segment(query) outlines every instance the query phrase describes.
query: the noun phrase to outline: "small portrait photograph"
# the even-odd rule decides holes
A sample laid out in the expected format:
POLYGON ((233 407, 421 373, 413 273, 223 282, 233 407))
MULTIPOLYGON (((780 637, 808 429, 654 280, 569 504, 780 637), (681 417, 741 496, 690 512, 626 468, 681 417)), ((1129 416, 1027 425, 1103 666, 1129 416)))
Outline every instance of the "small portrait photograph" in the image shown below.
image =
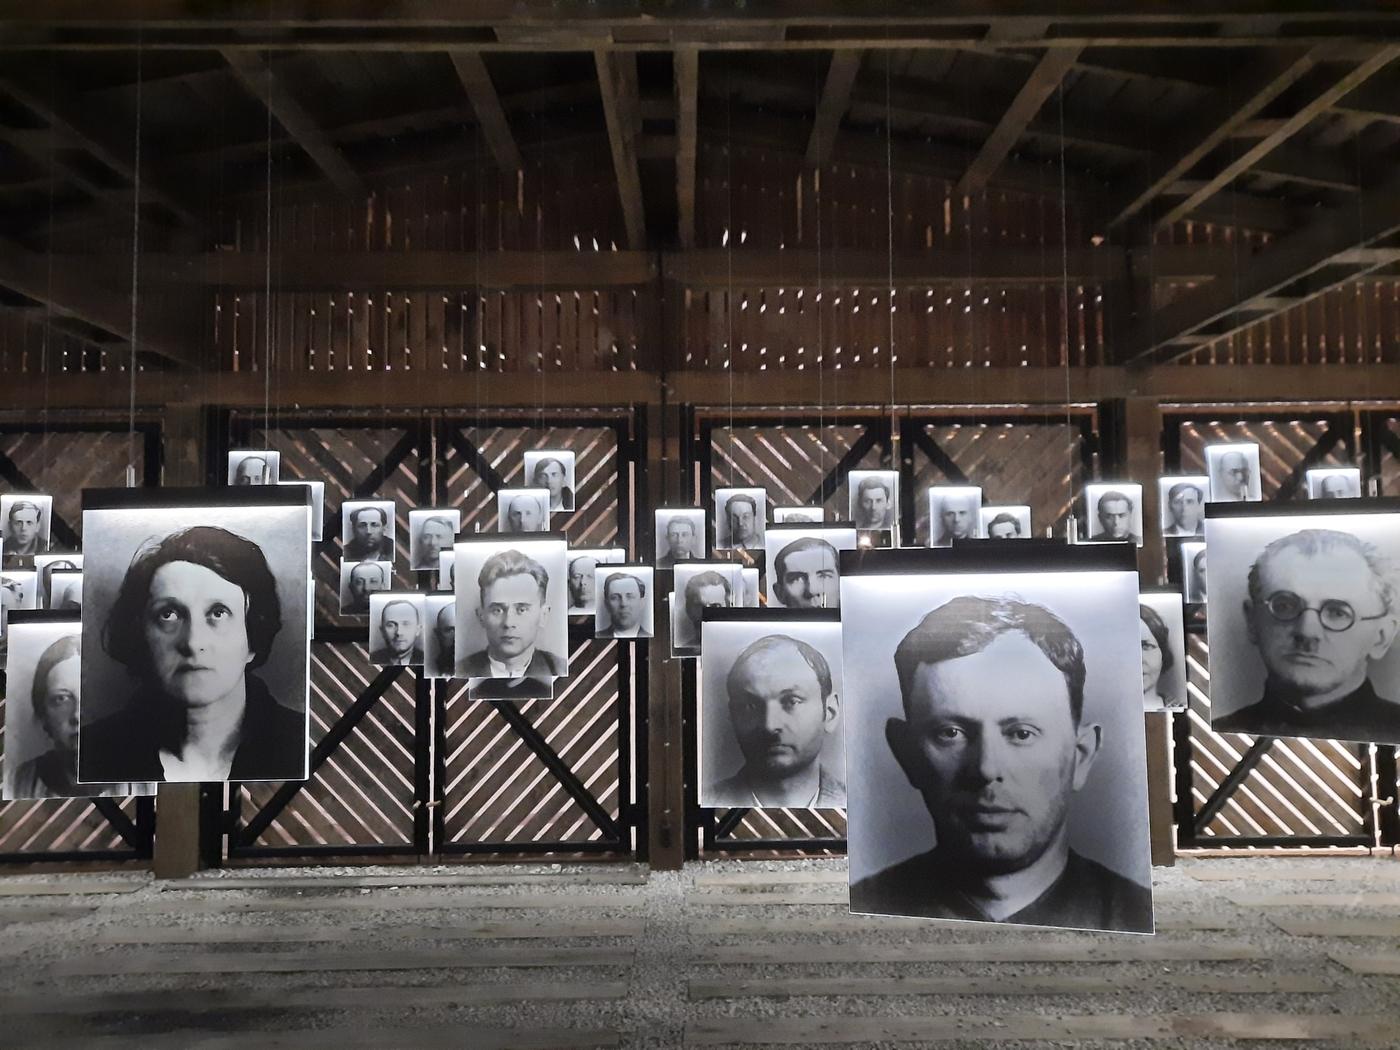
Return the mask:
POLYGON ((409 515, 410 545, 410 566, 414 571, 437 572, 440 568, 440 553, 452 551, 460 524, 460 511, 455 508, 410 510, 409 515))
POLYGON ((927 491, 929 510, 929 547, 950 547, 955 540, 966 540, 980 537, 980 515, 982 491, 979 486, 931 486, 927 491))
POLYGON ((1162 535, 1169 538, 1193 537, 1202 538, 1204 534, 1204 520, 1205 506, 1210 488, 1210 477, 1203 475, 1167 476, 1158 478, 1159 516, 1162 535))
POLYGON ((1400 648, 1395 645, 1400 622, 1400 500, 1393 498, 1272 504, 1257 507, 1211 507, 1205 528, 1211 555, 1208 565, 1207 623, 1210 648, 1211 728, 1215 731, 1279 737, 1306 737, 1393 745, 1400 743, 1400 648))
POLYGON ((77 779, 78 761, 81 626, 77 616, 48 612, 18 612, 10 624, 4 733, 3 800, 114 796, 154 793, 152 784, 80 784, 77 779))
POLYGON ((453 549, 440 552, 438 559, 438 579, 437 590, 444 591, 455 591, 455 575, 454 571, 455 553, 453 549))
POLYGON ((548 490, 533 488, 519 488, 515 489, 501 488, 495 493, 498 513, 498 532, 514 535, 549 532, 548 490))
POLYGON ((948 550, 869 551, 843 569, 842 599, 851 912, 1145 934, 1153 931, 1144 721, 1139 698, 1142 665, 1136 640, 1139 605, 1135 553, 1129 546, 964 545, 948 550))
POLYGON ((572 616, 594 616, 598 607, 595 570, 599 564, 618 564, 626 561, 626 552, 621 548, 580 548, 569 550, 567 563, 568 613, 572 616))
POLYGON ((824 508, 818 507, 796 506, 773 507, 773 521, 777 524, 786 524, 790 523, 801 524, 820 523, 825 520, 825 513, 824 508))
POLYGON ((1084 491, 1084 503, 1087 528, 1085 535, 1087 542, 1129 542, 1140 548, 1143 544, 1142 487, 1135 483, 1101 482, 1086 485, 1084 491))
POLYGON ((0 553, 5 567, 32 568, 32 558, 47 551, 50 544, 52 509, 52 497, 48 495, 7 493, 0 496, 0 553))
POLYGON ((1175 592, 1156 591, 1139 593, 1143 697, 1144 711, 1185 711, 1188 705, 1184 615, 1182 594, 1175 592))
POLYGON ((669 568, 677 562, 703 558, 707 555, 705 515, 701 508, 663 508, 655 510, 655 565, 660 568, 669 568))
POLYGON ((380 666, 409 666, 420 667, 424 665, 425 595, 420 592, 402 592, 389 591, 370 594, 368 644, 371 663, 380 666))
POLYGON ((979 521, 980 535, 984 538, 994 540, 1026 539, 1033 538, 1030 507, 1022 505, 1002 505, 1000 506, 982 506, 979 511, 979 521))
POLYGON ((1202 541, 1197 542, 1185 542, 1179 545, 1179 567, 1183 590, 1184 601, 1190 605, 1205 605, 1207 596, 1206 555, 1206 544, 1202 541))
POLYGON ((852 470, 847 475, 849 507, 849 517, 858 530, 895 532, 899 513, 899 476, 896 470, 852 470))
POLYGON ((523 476, 528 487, 547 490, 548 496, 548 509, 552 512, 572 512, 576 509, 575 492, 575 452, 566 450, 532 450, 524 453, 524 467, 523 476))
POLYGON ((33 567, 38 575, 38 596, 36 609, 51 609, 56 607, 52 604, 52 574, 57 571, 72 570, 81 570, 83 560, 81 553, 68 553, 53 552, 46 554, 36 555, 33 560, 33 567))
POLYGON ((1210 482, 1209 495, 1211 502, 1256 502, 1262 500, 1259 447, 1256 443, 1232 443, 1206 446, 1205 451, 1210 482))
POLYGON ((48 572, 48 603, 45 608, 62 612, 78 613, 81 609, 82 601, 82 586, 83 574, 81 569, 72 569, 50 568, 48 572))
POLYGON ((594 629, 595 637, 603 639, 646 639, 654 636, 654 571, 652 566, 635 563, 596 563, 594 570, 594 586, 597 596, 594 629))
POLYGON ((715 490, 715 549, 759 550, 763 548, 766 525, 766 489, 751 488, 720 488, 715 490))
POLYGON ((83 495, 84 583, 79 781, 107 782, 244 782, 306 779, 308 755, 310 512, 302 492, 269 485, 232 497, 226 488, 86 490, 83 495))
POLYGON ((396 523, 396 508, 392 500, 346 500, 341 506, 342 558, 346 561, 384 561, 392 563, 395 559, 396 523))
POLYGON ((843 696, 841 628, 837 611, 711 610, 704 615, 700 731, 699 805, 711 808, 843 809, 847 801, 842 709, 843 696))
POLYGON ((340 565, 339 594, 340 598, 340 612, 345 615, 368 616, 370 612, 370 596, 377 592, 389 590, 393 584, 394 573, 392 561, 351 561, 341 560, 340 565))
POLYGON ((567 547, 562 534, 545 534, 528 537, 475 536, 459 540, 455 546, 456 610, 456 677, 478 679, 469 691, 470 698, 553 698, 553 679, 568 674, 567 547))
POLYGON ((455 595, 449 592, 436 592, 424 595, 424 608, 425 628, 423 637, 424 671, 428 677, 442 679, 453 677, 455 658, 455 595))
POLYGON ((770 526, 765 539, 765 554, 767 601, 771 607, 790 609, 838 608, 840 600, 839 580, 840 550, 856 550, 858 534, 853 524, 805 525, 797 522, 770 526))
POLYGON ((257 486, 274 485, 279 483, 280 464, 280 452, 269 450, 236 450, 228 452, 227 463, 227 484, 231 486, 257 486))
POLYGON ((1359 468, 1347 467, 1339 468, 1312 468, 1305 473, 1308 496, 1311 500, 1328 499, 1362 498, 1362 480, 1359 468))
POLYGON ((671 606, 671 636, 673 656, 696 656, 700 653, 702 613, 706 607, 736 607, 742 592, 741 566, 736 563, 703 561, 676 565, 674 569, 674 600, 671 606))
POLYGON ((322 542, 324 538, 325 483, 321 481, 311 481, 287 479, 278 481, 277 484, 287 486, 304 486, 310 490, 311 512, 311 540, 316 543, 322 542))
POLYGON ((0 571, 0 636, 5 633, 8 614, 12 611, 39 609, 38 599, 39 585, 38 573, 33 570, 0 571))
POLYGON ((741 567, 740 576, 740 585, 738 607, 747 608, 757 608, 761 607, 760 594, 760 570, 755 567, 741 567))

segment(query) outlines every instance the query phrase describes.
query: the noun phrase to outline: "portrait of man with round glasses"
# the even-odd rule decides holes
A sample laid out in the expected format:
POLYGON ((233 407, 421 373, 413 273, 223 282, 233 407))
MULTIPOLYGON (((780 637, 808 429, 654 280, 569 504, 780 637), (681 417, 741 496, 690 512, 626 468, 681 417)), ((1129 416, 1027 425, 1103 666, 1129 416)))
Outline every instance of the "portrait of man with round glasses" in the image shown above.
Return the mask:
MULTIPOLYGON (((1400 622, 1394 564, 1383 532, 1373 531, 1382 519, 1389 519, 1390 538, 1400 526, 1400 515, 1376 515, 1337 519, 1274 519, 1276 525, 1288 521, 1289 531, 1270 540, 1251 560, 1218 553, 1216 539, 1207 539, 1214 553, 1208 564, 1208 619, 1211 635, 1213 730, 1256 735, 1317 738, 1386 743, 1400 742, 1400 699, 1395 662, 1389 658, 1400 622), (1375 518, 1363 535, 1354 534, 1367 517, 1375 518)), ((1228 542, 1231 527, 1254 525, 1248 520, 1207 521, 1208 536, 1223 529, 1228 542)))

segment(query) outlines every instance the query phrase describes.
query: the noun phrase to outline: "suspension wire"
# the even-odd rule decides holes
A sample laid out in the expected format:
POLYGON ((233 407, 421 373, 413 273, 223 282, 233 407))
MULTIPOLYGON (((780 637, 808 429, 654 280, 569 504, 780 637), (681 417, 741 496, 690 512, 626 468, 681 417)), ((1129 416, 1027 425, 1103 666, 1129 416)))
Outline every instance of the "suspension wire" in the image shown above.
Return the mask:
POLYGON ((1074 467, 1074 431, 1072 410, 1069 333, 1069 280, 1066 154, 1063 81, 1056 89, 1058 128, 1058 145, 1060 202, 1061 293, 1060 330, 1064 372, 1064 405, 1066 428, 1067 473, 1066 478, 1069 512, 1067 527, 1072 535, 1075 518, 1074 467))
POLYGON ((133 218, 131 296, 128 373, 128 431, 126 481, 127 487, 135 487, 135 419, 137 354, 139 330, 139 269, 141 218, 140 212, 141 176, 141 147, 143 104, 143 64, 144 52, 141 27, 138 23, 136 101, 136 118, 133 172, 133 218))
MULTIPOLYGON (((898 437, 896 400, 895 301, 893 250, 893 182, 892 159, 891 66, 887 56, 884 63, 886 133, 885 140, 887 226, 887 298, 889 381, 889 424, 891 436, 892 466, 896 474, 896 492, 902 474, 900 458, 902 450, 898 437)), ((901 510, 897 506, 893 511, 895 526, 894 535, 898 537, 898 523, 901 510)))
MULTIPOLYGON (((270 424, 270 390, 272 359, 272 236, 273 190, 272 107, 265 106, 267 144, 265 164, 266 188, 265 213, 265 272, 263 312, 264 316, 264 445, 270 445, 272 436, 270 424)), ((273 95, 274 87, 270 55, 264 55, 264 63, 268 82, 269 98, 273 95)))

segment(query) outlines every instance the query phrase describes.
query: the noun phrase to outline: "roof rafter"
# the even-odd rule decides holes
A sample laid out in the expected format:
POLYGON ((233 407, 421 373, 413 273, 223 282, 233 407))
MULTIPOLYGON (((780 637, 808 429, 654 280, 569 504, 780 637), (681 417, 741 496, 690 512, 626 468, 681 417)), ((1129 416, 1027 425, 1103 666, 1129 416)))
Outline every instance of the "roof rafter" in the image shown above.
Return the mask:
POLYGON ((636 61, 636 55, 597 50, 594 55, 628 244, 631 249, 642 249, 646 242, 645 209, 638 162, 637 141, 640 129, 636 61))
POLYGON ((677 117, 676 121, 677 137, 676 155, 678 220, 678 240, 683 248, 693 248, 696 231, 696 183, 698 127, 699 54, 695 48, 680 48, 674 55, 674 79, 677 117))
POLYGON ((454 50, 448 53, 476 116, 477 122, 498 167, 506 171, 518 171, 523 168, 521 153, 512 134, 503 106, 481 55, 476 51, 454 50))
POLYGON ((831 157, 840 123, 848 108, 854 83, 862 58, 861 51, 838 51, 833 52, 805 154, 806 163, 812 167, 823 167, 831 157))

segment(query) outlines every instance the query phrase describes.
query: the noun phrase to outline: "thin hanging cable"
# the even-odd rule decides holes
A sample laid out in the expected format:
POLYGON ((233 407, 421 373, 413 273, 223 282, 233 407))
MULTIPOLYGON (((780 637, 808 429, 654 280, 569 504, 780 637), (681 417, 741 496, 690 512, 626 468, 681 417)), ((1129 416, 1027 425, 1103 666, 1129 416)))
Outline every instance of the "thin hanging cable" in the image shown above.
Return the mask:
MULTIPOLYGON (((885 148, 887 205, 887 293, 889 380, 889 406, 891 435, 895 433, 896 412, 895 393, 896 386, 895 367, 895 290, 893 280, 893 224, 892 129, 890 84, 890 61, 885 60, 885 88, 886 134, 885 148)), ((897 459, 891 464, 897 473, 901 467, 897 459)), ((897 516, 900 512, 897 507, 894 512, 897 516)), ((893 450, 899 452, 898 445, 893 450)))
MULTIPOLYGON (((49 232, 46 255, 46 290, 41 348, 41 370, 43 377, 43 393, 41 455, 41 462, 48 463, 50 398, 50 343, 52 336, 54 256, 52 232, 49 232)), ((47 138, 50 175, 48 186, 47 205, 48 229, 52 231, 57 185, 57 176, 55 171, 56 151, 54 145, 55 131, 51 125, 47 138)), ((56 80, 53 85, 56 90, 56 80)))
POLYGON ((128 368, 128 430, 126 482, 128 487, 135 487, 135 424, 136 378, 139 312, 139 268, 140 236, 141 146, 143 103, 143 47, 138 26, 136 100, 136 117, 133 174, 133 220, 130 331, 130 350, 128 368))
MULTIPOLYGON (((264 445, 271 445, 270 406, 270 390, 272 359, 272 216, 273 207, 272 107, 266 105, 266 136, 267 142, 266 159, 265 248, 265 278, 263 312, 264 316, 264 445)), ((267 74, 269 97, 274 93, 273 75, 269 55, 263 59, 267 74)))
POLYGON ((737 460, 737 437, 734 426, 734 361, 735 351, 733 329, 734 309, 733 264, 732 260, 735 235, 733 220, 733 194, 732 94, 726 98, 726 224, 725 238, 727 278, 726 285, 726 367, 728 372, 730 461, 727 473, 731 487, 735 482, 735 472, 737 460))
POLYGON ((1056 90, 1058 122, 1058 141, 1060 197, 1061 279, 1061 302, 1060 331, 1064 357, 1064 401, 1066 425, 1067 474, 1066 478, 1069 513, 1070 520, 1074 519, 1074 431, 1072 415, 1069 340, 1069 287, 1066 154, 1064 127, 1064 93, 1062 84, 1056 90))

